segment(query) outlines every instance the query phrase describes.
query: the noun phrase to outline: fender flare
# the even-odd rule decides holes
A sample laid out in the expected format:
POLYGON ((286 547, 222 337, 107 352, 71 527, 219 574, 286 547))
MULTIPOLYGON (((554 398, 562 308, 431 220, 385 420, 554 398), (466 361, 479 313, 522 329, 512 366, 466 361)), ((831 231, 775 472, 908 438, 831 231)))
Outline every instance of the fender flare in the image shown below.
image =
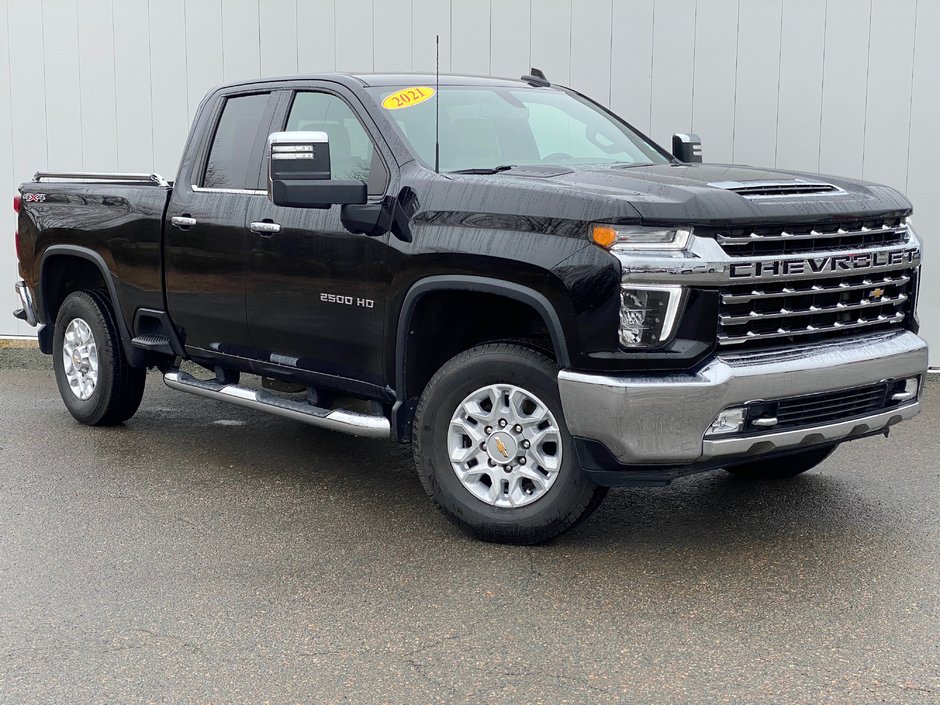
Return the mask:
POLYGON ((97 252, 91 249, 75 245, 51 245, 43 253, 40 264, 37 298, 38 307, 46 318, 46 322, 51 330, 54 326, 55 321, 51 319, 47 306, 45 295, 45 268, 49 259, 56 256, 68 256, 81 258, 94 264, 100 272, 105 283, 111 301, 123 348, 126 356, 133 366, 143 366, 143 355, 130 345, 131 336, 121 311, 113 276, 104 258, 97 252))
POLYGON ((405 401, 406 352, 409 323, 417 302, 427 293, 444 290, 461 291, 472 291, 500 295, 529 305, 542 317, 551 338, 558 362, 563 368, 571 365, 564 330, 559 317, 552 303, 541 293, 529 287, 500 279, 471 275, 436 275, 421 279, 414 283, 405 295, 399 314, 395 353, 396 357, 395 380, 396 395, 400 403, 405 401))

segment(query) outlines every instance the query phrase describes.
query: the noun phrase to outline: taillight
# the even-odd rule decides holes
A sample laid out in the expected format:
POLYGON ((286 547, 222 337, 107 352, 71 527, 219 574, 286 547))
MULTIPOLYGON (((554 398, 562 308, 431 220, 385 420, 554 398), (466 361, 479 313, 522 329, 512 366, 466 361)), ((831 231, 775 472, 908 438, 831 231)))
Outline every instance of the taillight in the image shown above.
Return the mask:
MULTIPOLYGON (((17 260, 21 260, 20 253, 20 235, 17 228, 15 232, 15 249, 17 260)), ((13 197, 13 206, 15 214, 19 214, 21 206, 21 196, 18 195, 13 197)))

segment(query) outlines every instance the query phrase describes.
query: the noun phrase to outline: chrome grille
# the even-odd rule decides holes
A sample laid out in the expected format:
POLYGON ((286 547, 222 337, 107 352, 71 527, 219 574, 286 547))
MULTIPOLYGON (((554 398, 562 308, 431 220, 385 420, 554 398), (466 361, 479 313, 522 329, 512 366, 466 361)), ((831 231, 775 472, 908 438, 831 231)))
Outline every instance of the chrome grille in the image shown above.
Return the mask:
POLYGON ((900 270, 877 275, 856 275, 818 280, 759 282, 723 288, 720 293, 718 343, 724 347, 755 343, 775 343, 782 344, 799 339, 834 337, 892 327, 904 321, 913 302, 914 270, 900 270))
POLYGON ((740 257, 865 249, 902 244, 908 241, 910 237, 905 217, 840 222, 836 223, 738 228, 714 230, 714 235, 718 243, 727 254, 734 257, 740 257))

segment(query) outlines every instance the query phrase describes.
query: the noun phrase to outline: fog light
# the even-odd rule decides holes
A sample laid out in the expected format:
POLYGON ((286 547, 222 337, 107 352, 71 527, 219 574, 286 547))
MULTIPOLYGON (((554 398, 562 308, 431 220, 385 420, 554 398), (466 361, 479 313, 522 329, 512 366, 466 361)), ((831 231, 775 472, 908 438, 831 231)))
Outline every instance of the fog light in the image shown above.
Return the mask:
POLYGON ((624 285, 621 292, 620 328, 619 333, 620 344, 624 347, 643 347, 654 346, 669 339, 675 326, 682 293, 681 286, 658 286, 624 285))
POLYGON ((720 435, 734 433, 741 431, 744 426, 746 417, 746 409, 743 407, 734 407, 720 412, 707 431, 705 436, 720 435))
POLYGON ((892 391, 890 399, 895 402, 904 402, 917 398, 919 387, 919 377, 911 377, 896 383, 892 391))

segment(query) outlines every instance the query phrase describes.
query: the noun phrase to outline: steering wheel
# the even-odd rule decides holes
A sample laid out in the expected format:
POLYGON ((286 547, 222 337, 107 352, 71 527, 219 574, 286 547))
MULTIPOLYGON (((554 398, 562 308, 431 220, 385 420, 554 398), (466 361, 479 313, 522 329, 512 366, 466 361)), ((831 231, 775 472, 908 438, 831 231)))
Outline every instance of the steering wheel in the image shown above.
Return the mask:
POLYGON ((545 157, 541 160, 543 163, 557 161, 568 161, 574 158, 569 154, 561 152, 556 152, 545 157))

